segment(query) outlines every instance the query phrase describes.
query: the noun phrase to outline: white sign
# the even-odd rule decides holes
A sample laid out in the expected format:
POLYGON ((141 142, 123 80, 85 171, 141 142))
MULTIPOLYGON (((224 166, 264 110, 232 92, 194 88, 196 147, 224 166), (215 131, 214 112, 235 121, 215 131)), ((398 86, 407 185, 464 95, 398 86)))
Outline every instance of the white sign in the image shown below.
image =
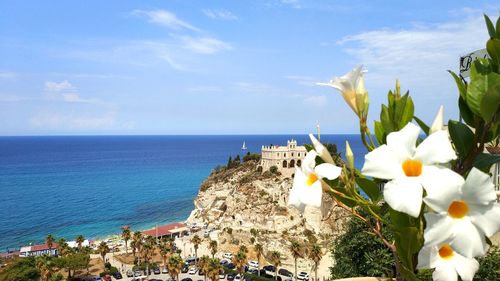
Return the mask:
POLYGON ((470 76, 470 68, 472 64, 473 61, 480 58, 489 58, 489 56, 486 50, 487 49, 480 49, 468 54, 464 55, 460 57, 460 75, 465 78, 470 76))

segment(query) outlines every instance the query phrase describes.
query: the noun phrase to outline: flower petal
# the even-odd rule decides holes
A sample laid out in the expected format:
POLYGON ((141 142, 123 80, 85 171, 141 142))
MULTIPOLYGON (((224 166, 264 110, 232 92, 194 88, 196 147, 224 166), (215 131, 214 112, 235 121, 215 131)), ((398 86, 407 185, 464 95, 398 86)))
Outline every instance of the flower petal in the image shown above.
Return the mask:
POLYGON ((316 174, 322 178, 326 178, 330 180, 333 180, 340 176, 342 169, 332 164, 327 163, 323 163, 315 167, 315 170, 316 174))
POLYGON ((307 153, 304 159, 303 159, 301 167, 303 172, 307 174, 312 173, 314 170, 315 165, 316 167, 316 162, 315 160, 318 155, 314 150, 312 150, 308 152, 307 153))
POLYGON ((445 212, 448 210, 449 206, 453 200, 461 199, 460 189, 464 182, 464 179, 458 174, 447 168, 441 168, 434 166, 424 166, 420 179, 424 188, 428 195, 423 199, 426 204, 436 212, 445 212))
POLYGON ((300 193, 300 201, 307 206, 320 207, 322 202, 322 190, 321 181, 317 180, 319 181, 314 182, 311 186, 307 186, 305 190, 304 189, 301 195, 300 193))
POLYGON ((412 158, 415 152, 416 142, 420 132, 420 128, 412 123, 408 123, 404 128, 399 131, 390 133, 387 137, 387 144, 395 153, 399 158, 401 162, 406 161, 404 160, 412 158))
POLYGON ((394 179, 399 176, 403 174, 401 163, 398 158, 390 148, 386 145, 382 145, 365 155, 365 162, 362 169, 362 173, 367 176, 369 176, 384 179, 394 179))
POLYGON ((452 244, 454 249, 463 256, 471 258, 477 256, 481 256, 485 254, 488 248, 483 233, 478 230, 472 223, 468 217, 458 220, 454 220, 454 224, 452 228, 454 236, 452 240, 452 244))
POLYGON ((485 205, 490 203, 496 200, 496 193, 491 179, 488 174, 484 173, 474 167, 470 172, 462 188, 463 196, 464 200, 471 203, 477 204, 481 204, 485 205))
POLYGON ((489 237, 495 234, 500 228, 500 204, 494 203, 486 206, 482 205, 469 204, 470 210, 470 214, 471 222, 483 231, 486 236, 489 237))
POLYGON ((457 253, 456 252, 451 262, 453 263, 456 270, 460 276, 462 280, 463 281, 472 281, 475 274, 479 268, 479 264, 475 259, 471 258, 467 258, 457 253))
POLYGON ((425 217, 427 224, 426 228, 424 232, 424 239, 426 245, 437 245, 449 239, 452 233, 453 220, 447 216, 431 213, 425 213, 425 217))
POLYGON ((445 163, 457 158, 456 154, 452 147, 451 143, 448 136, 448 131, 442 130, 434 133, 428 136, 416 149, 414 157, 416 159, 421 160, 424 165, 430 165, 438 163, 445 163))
POLYGON ((457 278, 457 273, 453 264, 446 262, 442 262, 439 266, 438 265, 432 275, 434 281, 457 281, 458 277, 457 278))
POLYGON ((437 247, 435 246, 423 246, 418 255, 418 263, 417 268, 435 268, 438 260, 438 254, 437 247))
POLYGON ((306 179, 306 178, 304 174, 300 169, 296 168, 294 178, 293 185, 288 198, 288 202, 287 205, 296 207, 299 211, 303 212, 304 211, 305 205, 302 203, 300 199, 304 191, 304 187, 306 179))
POLYGON ((309 134, 309 136, 313 145, 315 150, 318 154, 325 162, 329 163, 334 164, 334 161, 330 153, 327 148, 316 139, 313 134, 309 134))
POLYGON ((384 199, 393 209, 410 215, 417 218, 420 213, 422 202, 422 196, 423 190, 421 184, 418 182, 409 178, 398 178, 387 183, 384 187, 384 199))
POLYGON ((443 129, 443 119, 444 107, 441 105, 435 117, 430 129, 429 130, 429 134, 431 134, 438 131, 443 129))

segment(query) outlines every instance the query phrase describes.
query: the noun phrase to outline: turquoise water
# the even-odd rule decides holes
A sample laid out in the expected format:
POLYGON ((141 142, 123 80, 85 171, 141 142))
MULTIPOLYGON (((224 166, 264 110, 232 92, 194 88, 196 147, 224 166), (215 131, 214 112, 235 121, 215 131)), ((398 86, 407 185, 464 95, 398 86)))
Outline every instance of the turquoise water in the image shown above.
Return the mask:
MULTIPOLYGON (((165 223, 185 220, 193 207, 193 200, 201 183, 215 166, 226 164, 229 155, 244 154, 240 147, 245 140, 249 152, 260 152, 261 145, 286 144, 287 139, 296 138, 300 144, 310 143, 306 135, 261 135, 239 136, 86 136, 30 137, 0 137, 0 251, 15 250, 23 244, 42 242, 48 233, 71 240, 80 234, 93 239, 120 232, 120 225, 131 225, 132 229, 142 229, 165 223)), ((349 140, 354 152, 358 155, 356 165, 360 166, 364 150, 357 135, 322 135, 322 141, 337 143, 340 151, 344 151, 345 138, 349 140)))

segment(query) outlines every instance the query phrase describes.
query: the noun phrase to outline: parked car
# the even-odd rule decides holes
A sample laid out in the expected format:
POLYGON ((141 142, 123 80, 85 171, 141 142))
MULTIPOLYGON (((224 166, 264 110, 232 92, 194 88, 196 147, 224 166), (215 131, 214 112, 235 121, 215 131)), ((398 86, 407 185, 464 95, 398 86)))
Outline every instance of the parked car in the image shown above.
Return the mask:
POLYGON ((184 278, 180 281, 194 281, 190 278, 184 278))
POLYGON ((221 266, 222 265, 225 265, 229 263, 229 261, 224 259, 220 261, 221 266))
POLYGON ((293 281, 293 278, 292 277, 288 277, 283 281, 293 281))
POLYGON ((258 261, 252 260, 248 262, 248 266, 252 268, 252 267, 255 268, 259 268, 259 264, 258 261))
POLYGON ((176 280, 170 277, 171 278, 169 278, 165 281, 176 281, 176 280))
POLYGON ((121 273, 120 272, 116 272, 114 275, 114 278, 117 279, 122 279, 123 277, 121 273))
POLYGON ((188 257, 185 261, 186 264, 190 265, 194 265, 199 259, 200 258, 194 257, 188 257))
POLYGON ((276 272, 276 268, 272 265, 267 265, 262 268, 266 270, 266 271, 275 272, 276 272))
POLYGON ((202 276, 205 275, 204 271, 200 270, 198 271, 198 275, 202 276))
POLYGON ((183 266, 181 270, 181 273, 187 273, 189 271, 189 267, 187 266, 183 266))
POLYGON ((297 277, 298 280, 307 281, 309 280, 309 276, 308 273, 304 272, 300 272, 297 277))
POLYGON ((130 277, 134 277, 134 274, 132 270, 127 270, 126 274, 128 278, 129 277, 130 279, 130 277))
POLYGON ((223 254, 223 258, 226 259, 231 260, 233 256, 232 253, 227 252, 223 254))
POLYGON ((237 274, 234 279, 234 281, 242 281, 243 280, 243 276, 239 274, 237 274))
POLYGON ((290 271, 284 268, 282 268, 278 270, 278 274, 288 277, 293 277, 293 273, 290 271))
POLYGON ((204 233, 204 237, 209 237, 210 233, 210 230, 205 230, 204 233))
POLYGON ((249 276, 245 276, 244 281, 253 281, 253 279, 249 276))
POLYGON ((104 281, 112 281, 111 276, 112 275, 106 274, 103 278, 104 281))
POLYGON ((162 274, 167 274, 168 272, 168 268, 166 267, 164 267, 162 271, 162 274))
POLYGON ((219 274, 219 279, 224 279, 226 276, 224 271, 220 271, 219 274))
POLYGON ((157 268, 154 268, 153 273, 156 275, 160 274, 161 272, 159 267, 155 267, 157 268))
POLYGON ((135 271, 134 275, 135 277, 139 277, 142 276, 142 272, 138 270, 136 271, 135 271))
POLYGON ((257 275, 259 274, 259 270, 255 268, 252 268, 248 270, 248 273, 252 274, 257 275))
POLYGON ((196 274, 197 270, 197 268, 195 267, 191 267, 188 272, 191 276, 192 275, 196 274))
POLYGON ((229 273, 227 275, 227 281, 233 281, 235 276, 233 275, 235 274, 229 273))
POLYGON ((229 269, 234 269, 235 267, 236 266, 232 263, 229 263, 224 266, 229 269))

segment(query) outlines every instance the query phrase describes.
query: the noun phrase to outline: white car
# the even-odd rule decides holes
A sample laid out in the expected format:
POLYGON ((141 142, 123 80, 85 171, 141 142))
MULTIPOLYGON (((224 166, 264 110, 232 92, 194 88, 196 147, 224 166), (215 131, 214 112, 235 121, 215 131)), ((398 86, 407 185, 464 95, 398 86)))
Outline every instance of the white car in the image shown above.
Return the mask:
POLYGON ((304 272, 300 272, 297 277, 298 280, 307 281, 309 280, 309 276, 308 273, 304 272))
POLYGON ((196 274, 197 270, 197 268, 195 267, 191 267, 188 272, 191 276, 192 275, 196 274))
POLYGON ((252 268, 257 268, 257 269, 259 268, 259 264, 258 261, 252 260, 248 262, 248 266, 252 268))
POLYGON ((244 279, 242 275, 238 274, 237 274, 234 279, 234 281, 242 281, 244 279))
POLYGON ((232 253, 227 252, 223 254, 223 258, 230 260, 231 260, 233 256, 232 253))
POLYGON ((164 267, 162 271, 162 274, 168 274, 168 268, 166 267, 164 267))

